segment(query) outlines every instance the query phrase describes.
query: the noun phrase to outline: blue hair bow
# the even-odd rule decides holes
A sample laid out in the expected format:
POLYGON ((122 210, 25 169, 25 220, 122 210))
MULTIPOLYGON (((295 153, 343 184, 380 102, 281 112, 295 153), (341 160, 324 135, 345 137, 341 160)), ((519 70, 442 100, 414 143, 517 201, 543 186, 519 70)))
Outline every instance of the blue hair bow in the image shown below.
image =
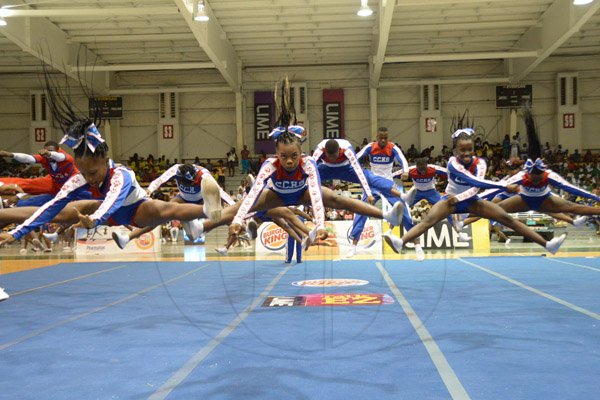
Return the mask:
POLYGON ((534 163, 531 159, 527 159, 526 163, 525 163, 523 168, 529 173, 530 173, 534 170, 532 169, 536 169, 540 171, 544 171, 548 168, 547 167, 541 158, 537 158, 534 163))
POLYGON ((84 135, 77 137, 71 136, 70 132, 64 135, 60 143, 65 144, 73 149, 78 148, 85 139, 88 147, 93 153, 100 144, 105 142, 97 128, 92 122, 85 130, 84 135))
POLYGON ((468 135, 469 136, 471 136, 476 133, 475 132, 474 129, 470 128, 463 128, 456 130, 452 135, 452 139, 454 139, 458 137, 461 133, 464 133, 468 135))
POLYGON ((186 170, 183 174, 181 170, 182 169, 178 169, 176 173, 176 176, 178 176, 189 182, 194 182, 196 176, 197 170, 197 169, 192 170, 194 171, 188 170, 186 170))
POLYGON ((276 126, 269 134, 270 139, 276 139, 282 134, 286 132, 290 133, 294 135, 302 142, 305 138, 306 135, 304 127, 299 125, 291 125, 286 127, 282 126, 276 126))

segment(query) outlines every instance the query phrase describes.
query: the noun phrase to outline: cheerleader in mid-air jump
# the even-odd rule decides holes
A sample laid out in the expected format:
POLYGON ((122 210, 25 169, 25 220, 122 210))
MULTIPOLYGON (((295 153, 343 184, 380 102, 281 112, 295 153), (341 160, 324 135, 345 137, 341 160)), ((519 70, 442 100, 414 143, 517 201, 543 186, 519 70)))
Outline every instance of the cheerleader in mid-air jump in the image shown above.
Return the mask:
POLYGON ((514 193, 518 191, 518 185, 501 182, 493 182, 484 179, 486 168, 486 164, 484 160, 474 156, 474 146, 472 138, 474 131, 468 128, 456 130, 452 136, 453 142, 454 156, 450 158, 448 165, 448 185, 446 189, 447 196, 432 207, 423 221, 407 232, 401 239, 386 233, 383 237, 396 253, 400 252, 404 243, 415 239, 436 223, 454 213, 469 213, 493 220, 511 228, 525 237, 544 247, 553 254, 557 252, 560 246, 564 242, 566 234, 548 241, 519 221, 514 219, 502 208, 496 204, 489 201, 480 199, 478 195, 480 189, 499 189, 514 193))

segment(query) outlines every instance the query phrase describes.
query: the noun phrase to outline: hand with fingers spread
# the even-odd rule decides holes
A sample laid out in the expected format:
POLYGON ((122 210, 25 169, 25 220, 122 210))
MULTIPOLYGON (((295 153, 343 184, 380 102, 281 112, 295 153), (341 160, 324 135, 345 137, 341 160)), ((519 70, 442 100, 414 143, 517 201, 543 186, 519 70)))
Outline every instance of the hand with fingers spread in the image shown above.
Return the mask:
POLYGON ((455 195, 448 195, 447 200, 450 205, 454 205, 459 202, 455 195))
POLYGON ((91 229, 95 227, 96 227, 96 223, 90 216, 82 214, 77 208, 74 208, 77 214, 79 221, 71 226, 71 228, 82 228, 91 229))
POLYGON ((49 158, 51 156, 51 152, 47 149, 46 148, 42 148, 38 153, 40 155, 46 158, 49 158))
POLYGON ((4 199, 4 207, 11 207, 16 204, 17 204, 19 200, 20 200, 18 196, 14 195, 13 196, 9 196, 4 199))
POLYGON ((0 233, 0 247, 11 243, 15 241, 15 238, 10 234, 6 232, 2 232, 4 233, 0 233))
POLYGON ((510 184, 506 186, 506 191, 509 193, 515 193, 519 192, 519 185, 514 184, 510 184))
POLYGON ((273 222, 284 230, 289 235, 295 240, 299 242, 301 242, 303 239, 299 233, 294 230, 294 229, 285 219, 276 217, 274 219, 273 217, 273 222))
POLYGON ((231 240, 237 240, 238 237, 242 229, 242 228, 241 224, 234 223, 229 226, 228 235, 228 241, 231 240))
POLYGON ((0 194, 3 195, 13 195, 17 193, 22 193, 24 192, 22 188, 16 184, 7 184, 0 186, 0 194))
POLYGON ((328 231, 326 229, 322 228, 317 230, 317 239, 322 240, 323 240, 327 239, 328 235, 328 231))

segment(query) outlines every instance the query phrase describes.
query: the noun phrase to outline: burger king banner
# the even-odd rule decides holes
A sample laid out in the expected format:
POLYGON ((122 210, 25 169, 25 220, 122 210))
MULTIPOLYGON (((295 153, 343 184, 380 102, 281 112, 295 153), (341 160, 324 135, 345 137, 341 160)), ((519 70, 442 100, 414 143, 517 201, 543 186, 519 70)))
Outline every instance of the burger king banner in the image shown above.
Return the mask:
POLYGON ((75 255, 84 257, 91 255, 100 255, 112 254, 117 255, 122 254, 145 253, 153 253, 160 252, 161 248, 160 240, 161 229, 157 227, 151 231, 132 241, 122 250, 117 245, 112 238, 112 233, 117 232, 122 234, 126 234, 130 232, 128 229, 122 226, 106 226, 102 225, 98 227, 90 230, 78 228, 75 233, 75 255))
POLYGON ((273 252, 279 252, 277 253, 285 254, 288 235, 284 230, 277 225, 271 222, 264 223, 259 226, 256 243, 256 254, 273 254, 273 252))
MULTIPOLYGON (((368 218, 357 245, 357 255, 370 255, 380 257, 382 254, 382 239, 381 220, 368 218)), ((339 232, 337 235, 340 254, 347 254, 351 250, 352 240, 349 239, 350 233, 352 229, 353 221, 335 221, 336 230, 339 232)))
MULTIPOLYGON (((327 221, 325 227, 328 232, 328 238, 315 243, 315 246, 311 246, 305 254, 320 254, 324 251, 333 256, 340 256, 349 252, 351 244, 348 235, 352 227, 352 221, 327 221)), ((256 254, 266 255, 276 253, 285 255, 288 235, 283 229, 273 223, 264 223, 259 228, 256 243, 256 254)), ((373 220, 369 219, 361 236, 358 254, 365 254, 378 256, 382 255, 381 223, 379 220, 373 220)), ((307 225, 311 230, 314 226, 309 222, 307 225)))

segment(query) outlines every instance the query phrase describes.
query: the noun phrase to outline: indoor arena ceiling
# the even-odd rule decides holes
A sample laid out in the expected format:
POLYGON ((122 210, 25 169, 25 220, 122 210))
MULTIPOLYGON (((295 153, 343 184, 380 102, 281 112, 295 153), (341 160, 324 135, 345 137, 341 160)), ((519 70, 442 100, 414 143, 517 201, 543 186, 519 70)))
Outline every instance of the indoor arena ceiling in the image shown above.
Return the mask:
POLYGON ((375 11, 370 17, 356 16, 361 0, 205 0, 209 22, 194 22, 192 11, 196 2, 189 0, 156 0, 134 1, 111 0, 0 0, 0 13, 7 25, 0 27, 0 73, 13 73, 39 70, 41 58, 54 67, 70 74, 77 73, 76 53, 82 64, 94 64, 94 71, 174 70, 216 68, 230 87, 238 91, 240 68, 360 64, 371 63, 371 84, 377 87, 383 70, 389 64, 448 61, 467 62, 485 59, 504 59, 513 81, 519 81, 550 55, 579 55, 600 54, 600 0, 585 6, 577 6, 570 0, 369 0, 368 5, 375 11))

